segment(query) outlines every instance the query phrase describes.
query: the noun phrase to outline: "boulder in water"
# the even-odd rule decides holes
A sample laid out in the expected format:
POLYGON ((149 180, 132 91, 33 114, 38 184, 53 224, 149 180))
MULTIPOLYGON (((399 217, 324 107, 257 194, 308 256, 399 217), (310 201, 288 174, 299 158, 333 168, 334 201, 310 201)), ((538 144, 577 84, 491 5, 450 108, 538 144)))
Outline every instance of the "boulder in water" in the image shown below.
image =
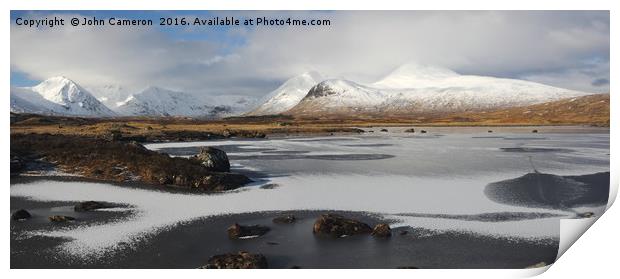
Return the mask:
POLYGON ((407 129, 403 132, 408 133, 415 133, 415 129, 413 128, 409 128, 411 129, 407 129))
POLYGON ((281 216, 275 217, 272 221, 274 222, 272 223, 285 224, 291 224, 295 222, 296 222, 296 217, 293 215, 284 215, 286 216, 281 216))
POLYGON ((353 219, 349 219, 337 214, 328 213, 320 216, 315 222, 313 228, 313 233, 318 234, 329 235, 335 237, 340 237, 359 234, 367 234, 372 232, 372 228, 368 225, 362 222, 353 219))
POLYGON ((208 169, 213 171, 220 172, 230 172, 230 163, 226 153, 222 150, 216 148, 210 147, 204 147, 206 148, 201 148, 199 153, 193 158, 200 161, 201 161, 202 165, 208 169))
POLYGON ((264 255, 260 254, 253 254, 243 251, 237 253, 233 253, 218 255, 213 256, 209 259, 207 265, 200 268, 213 269, 263 269, 268 268, 267 260, 264 255))
POLYGON ((261 236, 265 234, 270 231, 269 227, 259 225, 245 226, 240 225, 235 223, 234 225, 230 226, 227 230, 228 235, 230 239, 235 239, 255 237, 261 236))
POLYGON ((18 210, 11 215, 11 218, 14 220, 23 220, 31 218, 32 216, 29 212, 23 209, 19 209, 21 210, 18 210))
POLYGON ((388 224, 382 223, 375 226, 371 234, 372 235, 376 237, 389 237, 393 234, 391 234, 391 229, 388 224))

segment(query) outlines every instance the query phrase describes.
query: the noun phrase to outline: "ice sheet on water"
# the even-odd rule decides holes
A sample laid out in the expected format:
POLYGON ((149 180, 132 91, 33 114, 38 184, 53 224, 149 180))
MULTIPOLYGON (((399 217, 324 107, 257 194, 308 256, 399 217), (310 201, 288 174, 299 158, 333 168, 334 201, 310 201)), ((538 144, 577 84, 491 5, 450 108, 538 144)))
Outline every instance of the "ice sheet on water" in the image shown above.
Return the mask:
MULTIPOLYGON (((215 215, 267 211, 302 210, 337 210, 373 212, 397 220, 397 224, 439 230, 463 230, 489 235, 535 238, 553 238, 559 235, 558 217, 545 217, 497 222, 427 217, 434 214, 453 215, 492 214, 502 212, 544 213, 565 216, 576 213, 557 209, 537 209, 491 201, 484 194, 485 186, 490 183, 519 177, 532 171, 531 156, 537 170, 558 175, 575 175, 609 171, 609 135, 572 134, 568 135, 547 134, 545 141, 519 140, 506 141, 500 138, 472 138, 472 134, 448 134, 431 140, 405 136, 375 137, 340 137, 335 140, 291 140, 283 139, 261 140, 234 140, 151 144, 146 146, 153 150, 209 146, 241 145, 254 147, 252 154, 260 155, 260 149, 268 148, 279 151, 309 151, 303 154, 341 155, 365 153, 392 155, 381 160, 357 160, 353 161, 298 159, 292 160, 261 160, 260 156, 246 160, 231 160, 236 169, 253 169, 270 175, 263 183, 279 185, 267 189, 254 185, 243 190, 219 195, 198 195, 162 192, 114 186, 100 183, 44 181, 12 186, 10 195, 48 201, 72 201, 97 200, 134 205, 135 216, 104 225, 86 226, 71 230, 42 231, 38 234, 73 239, 62 246, 65 250, 75 254, 94 253, 112 248, 119 243, 130 243, 179 223, 215 215), (553 152, 526 154, 515 152, 502 152, 500 148, 527 147, 532 144, 544 148, 564 148, 574 150, 561 156, 553 152), (353 144, 367 144, 368 146, 345 146, 353 144), (402 213, 414 213, 427 215, 407 215, 402 213)), ((604 210, 598 207, 580 209, 595 212, 604 210)))

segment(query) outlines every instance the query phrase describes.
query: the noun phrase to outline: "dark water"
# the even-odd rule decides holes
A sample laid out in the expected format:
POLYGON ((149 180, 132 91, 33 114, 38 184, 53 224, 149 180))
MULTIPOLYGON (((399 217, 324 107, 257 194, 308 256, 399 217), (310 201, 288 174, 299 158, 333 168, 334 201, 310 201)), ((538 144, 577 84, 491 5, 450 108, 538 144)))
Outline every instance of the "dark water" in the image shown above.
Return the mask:
MULTIPOLYGON (((290 268, 294 266, 305 268, 393 268, 406 267, 429 268, 521 268, 541 262, 552 263, 556 257, 558 242, 553 240, 541 241, 520 241, 454 232, 437 233, 419 228, 404 227, 393 230, 393 237, 386 239, 378 239, 368 235, 335 238, 313 235, 312 228, 315 218, 323 212, 277 212, 231 215, 208 218, 180 225, 171 230, 162 232, 135 246, 127 246, 99 260, 67 258, 57 255, 51 247, 62 243, 62 239, 40 237, 17 241, 12 240, 11 259, 11 268, 194 268, 204 265, 210 256, 229 252, 244 251, 265 254, 270 268, 290 268), (260 237, 251 239, 229 240, 225 228, 235 223, 250 225, 258 224, 269 226, 272 230, 260 237), (272 217, 292 213, 299 219, 295 224, 273 224, 272 217), (404 236, 401 231, 408 231, 404 236)), ((349 212, 338 213, 372 224, 382 221, 378 216, 349 212)), ((12 224, 12 230, 19 233, 26 223, 12 224)))

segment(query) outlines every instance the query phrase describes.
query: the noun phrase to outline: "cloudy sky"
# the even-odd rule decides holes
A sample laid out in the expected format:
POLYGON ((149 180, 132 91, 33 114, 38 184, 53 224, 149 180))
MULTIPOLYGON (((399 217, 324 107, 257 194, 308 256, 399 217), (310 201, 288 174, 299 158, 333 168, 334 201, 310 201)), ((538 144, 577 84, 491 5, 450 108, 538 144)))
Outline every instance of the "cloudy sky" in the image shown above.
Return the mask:
POLYGON ((412 62, 449 68, 460 73, 525 79, 561 87, 592 92, 609 92, 609 12, 530 12, 494 12, 490 11, 446 12, 435 11, 401 12, 203 12, 194 11, 154 12, 110 11, 106 12, 65 11, 61 12, 11 12, 11 81, 14 86, 27 86, 49 77, 63 74, 86 87, 94 88, 109 85, 119 85, 130 90, 137 90, 152 85, 204 95, 244 95, 261 96, 276 88, 284 80, 308 70, 315 70, 332 77, 341 77, 361 82, 374 82, 403 63, 412 62), (65 18, 86 17, 152 18, 157 25, 160 17, 209 18, 215 16, 233 16, 241 18, 269 17, 273 18, 330 19, 332 25, 317 27, 193 27, 78 27, 28 28, 14 24, 16 18, 38 19, 56 16, 65 18))

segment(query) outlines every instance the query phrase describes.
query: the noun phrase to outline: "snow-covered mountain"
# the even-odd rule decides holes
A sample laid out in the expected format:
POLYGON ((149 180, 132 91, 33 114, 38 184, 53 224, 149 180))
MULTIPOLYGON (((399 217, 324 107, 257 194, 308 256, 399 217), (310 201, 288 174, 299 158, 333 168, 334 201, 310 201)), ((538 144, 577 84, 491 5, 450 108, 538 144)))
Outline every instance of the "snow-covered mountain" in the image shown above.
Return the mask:
POLYGON ((11 112, 48 114, 55 115, 87 116, 92 117, 109 117, 116 114, 100 102, 86 90, 71 80, 65 77, 60 76, 48 79, 33 87, 20 87, 11 88, 11 112))
POLYGON ((157 87, 149 87, 139 93, 130 95, 126 100, 118 104, 115 110, 118 114, 125 116, 189 116, 193 117, 206 115, 213 107, 205 104, 193 95, 187 93, 169 90, 157 87))
POLYGON ((275 90, 270 93, 260 101, 260 106, 247 113, 247 115, 269 115, 282 113, 290 109, 299 103, 306 95, 311 88, 323 80, 323 78, 318 72, 311 71, 292 78, 288 80, 275 90))
POLYGON ((108 85, 88 87, 87 86, 87 90, 101 102, 109 108, 113 110, 128 98, 132 94, 132 90, 122 86, 113 84, 108 85))
POLYGON ((386 115, 400 115, 439 112, 452 112, 493 109, 536 104, 573 97, 593 94, 549 86, 533 82, 521 80, 468 75, 461 75, 448 69, 412 64, 405 64, 382 79, 370 85, 363 85, 352 81, 340 79, 325 80, 310 89, 307 95, 294 107, 286 112, 297 115, 344 114, 351 115, 351 113, 386 115))

